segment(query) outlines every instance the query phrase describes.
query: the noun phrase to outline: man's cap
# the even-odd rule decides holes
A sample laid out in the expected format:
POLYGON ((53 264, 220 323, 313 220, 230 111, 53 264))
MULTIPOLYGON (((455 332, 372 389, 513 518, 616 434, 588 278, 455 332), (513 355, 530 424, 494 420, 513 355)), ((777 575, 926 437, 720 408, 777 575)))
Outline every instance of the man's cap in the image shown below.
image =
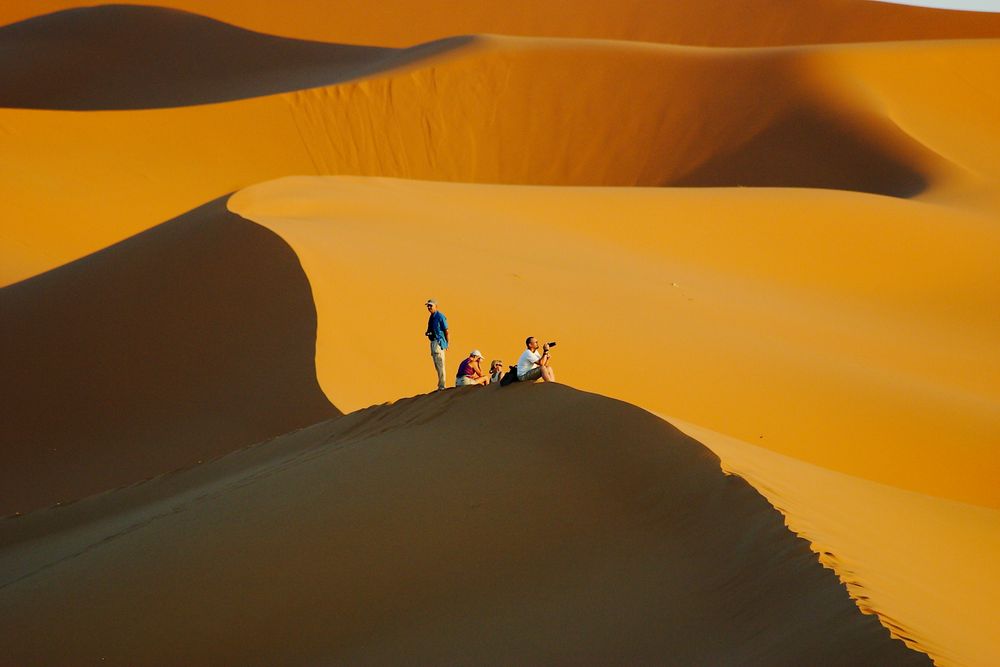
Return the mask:
POLYGON ((436 300, 432 299, 428 299, 425 303, 425 305, 436 305, 436 300))
POLYGON ((477 349, 473 350, 470 354, 471 357, 477 357, 482 358, 483 356, 481 352, 477 349))

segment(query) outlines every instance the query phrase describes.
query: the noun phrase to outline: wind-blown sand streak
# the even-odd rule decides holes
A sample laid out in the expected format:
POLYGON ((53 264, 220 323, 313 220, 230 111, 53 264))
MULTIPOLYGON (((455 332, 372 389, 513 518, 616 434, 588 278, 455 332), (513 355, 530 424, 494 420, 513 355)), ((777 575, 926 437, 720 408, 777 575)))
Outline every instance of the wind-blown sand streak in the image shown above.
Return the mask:
POLYGON ((828 664, 929 664, 927 657, 891 640, 873 617, 861 615, 835 577, 782 524, 781 517, 743 480, 723 475, 711 453, 652 415, 623 403, 557 386, 521 386, 508 389, 444 392, 362 411, 267 442, 197 468, 79 503, 0 523, 0 580, 0 640, 12 660, 44 664, 246 664, 529 663, 828 664))

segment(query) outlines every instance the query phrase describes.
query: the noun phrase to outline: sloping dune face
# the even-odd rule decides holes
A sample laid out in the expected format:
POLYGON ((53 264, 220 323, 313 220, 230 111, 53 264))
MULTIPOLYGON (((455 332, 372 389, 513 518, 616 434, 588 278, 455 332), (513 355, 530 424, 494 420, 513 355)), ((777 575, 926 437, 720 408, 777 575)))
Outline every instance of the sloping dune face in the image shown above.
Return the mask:
POLYGON ((821 568, 805 543, 784 529, 781 516, 741 479, 723 475, 713 454, 652 415, 615 401, 557 386, 524 386, 501 390, 443 392, 366 410, 247 449, 195 469, 2 525, 0 539, 10 547, 0 554, 2 642, 10 660, 37 663, 184 664, 385 664, 402 662, 499 664, 564 662, 718 664, 930 664, 926 657, 893 640, 872 616, 861 615, 831 571, 821 568))
POLYGON ((0 107, 83 110, 171 107, 219 102, 326 85, 401 64, 414 56, 412 51, 303 41, 250 32, 194 14, 160 8, 115 5, 64 11, 0 28, 0 107))
MULTIPOLYGON (((496 33, 511 35, 592 38, 713 46, 751 46, 983 37, 1000 37, 1000 14, 946 11, 861 0, 700 0, 696 2, 650 2, 646 0, 624 0, 610 4, 601 0, 552 0, 542 3, 531 0, 510 0, 502 4, 462 0, 387 0, 374 5, 366 0, 299 0, 281 5, 237 0, 161 0, 155 4, 197 13, 253 30, 303 39, 401 47, 461 34, 496 33)), ((7 0, 0 9, 0 24, 68 8, 96 3, 78 0, 7 0)), ((149 4, 141 0, 124 0, 124 4, 149 4)))
POLYGON ((0 124, 7 129, 0 193, 15 213, 4 225, 3 279, 10 283, 79 257, 242 186, 288 174, 340 173, 496 183, 606 185, 788 186, 838 188, 896 196, 929 195, 938 186, 958 182, 978 188, 977 174, 995 175, 995 132, 973 142, 948 128, 974 117, 979 125, 994 122, 1000 110, 983 102, 982 92, 999 83, 1000 46, 991 40, 963 48, 949 43, 766 50, 721 50, 579 41, 484 38, 361 81, 217 105, 137 112, 66 113, 0 109, 0 124), (925 81, 900 84, 898 79, 914 60, 930 63, 925 81), (80 223, 71 229, 61 223, 69 214, 80 223))
POLYGON ((2 371, 4 408, 0 516, 71 500, 218 456, 234 449, 339 414, 315 383, 315 312, 308 283, 293 252, 273 234, 226 211, 224 201, 218 200, 87 258, 0 291, 0 310, 4 317, 2 371))

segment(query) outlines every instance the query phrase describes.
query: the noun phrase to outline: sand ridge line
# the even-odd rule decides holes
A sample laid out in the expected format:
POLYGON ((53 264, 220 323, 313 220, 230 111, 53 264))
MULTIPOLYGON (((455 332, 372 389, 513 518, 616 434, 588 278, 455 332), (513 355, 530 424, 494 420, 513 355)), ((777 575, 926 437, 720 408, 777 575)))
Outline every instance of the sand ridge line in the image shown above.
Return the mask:
POLYGON ((891 640, 872 618, 861 615, 832 574, 820 567, 806 545, 783 527, 779 516, 743 481, 724 477, 713 454, 642 409, 562 386, 516 385, 511 388, 451 390, 376 407, 282 437, 199 467, 59 510, 34 513, 3 529, 43 532, 27 560, 15 549, 0 549, 0 562, 22 572, 46 555, 87 537, 99 545, 5 587, 0 606, 18 619, 16 641, 0 627, 0 639, 18 655, 53 663, 68 655, 108 655, 112 663, 169 661, 182 649, 189 662, 211 661, 212 656, 268 661, 288 653, 287 632, 311 655, 355 663, 358 656, 425 656, 430 661, 470 654, 491 662, 546 656, 712 656, 721 661, 814 662, 831 653, 863 661, 926 664, 926 658, 891 640), (57 516, 101 511, 138 510, 148 521, 100 543, 105 526, 93 524, 43 531, 57 516), (176 512, 141 503, 158 488, 168 508, 180 506, 169 487, 203 493, 203 500, 176 512), (54 609, 72 609, 81 603, 91 612, 61 616, 61 642, 43 641, 54 609), (211 633, 199 632, 201 616, 182 612, 194 594, 211 613, 211 633), (744 599, 758 614, 727 614, 727 633, 717 633, 718 614, 744 599), (317 453, 306 465, 288 466, 288 451, 317 453), (232 605, 233 583, 253 579, 232 605), (588 629, 569 644, 561 638, 581 625, 588 629), (353 421, 377 429, 359 434, 353 421), (341 434, 355 443, 342 448, 341 434), (144 590, 140 601, 130 591, 144 590))
MULTIPOLYGON (((945 38, 1000 37, 1000 19, 996 14, 951 11, 860 0, 804 0, 792 3, 775 0, 688 0, 666 3, 626 0, 610 5, 599 0, 539 2, 515 0, 501 7, 468 0, 458 2, 442 0, 389 0, 374 7, 364 0, 343 0, 334 6, 324 0, 297 0, 294 11, 266 3, 249 3, 232 0, 161 0, 160 5, 193 12, 261 32, 317 41, 404 47, 456 34, 497 33, 516 35, 594 38, 720 46, 759 46, 808 43, 886 41, 945 38)), ((93 3, 86 0, 13 0, 0 7, 0 23, 16 21, 48 12, 93 3)), ((143 0, 123 0, 128 4, 145 4, 143 0)))

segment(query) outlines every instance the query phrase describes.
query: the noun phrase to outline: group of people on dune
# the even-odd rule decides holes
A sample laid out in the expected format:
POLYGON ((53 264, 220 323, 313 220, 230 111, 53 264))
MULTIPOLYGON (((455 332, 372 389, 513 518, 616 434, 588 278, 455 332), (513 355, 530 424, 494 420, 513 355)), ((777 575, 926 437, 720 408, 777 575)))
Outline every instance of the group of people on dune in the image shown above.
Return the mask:
MULTIPOLYGON (((554 343, 540 345, 534 336, 528 336, 525 341, 526 348, 519 357, 516 367, 505 374, 502 361, 498 359, 491 362, 488 371, 482 369, 483 355, 478 349, 473 350, 459 365, 456 377, 455 386, 483 385, 501 383, 505 384, 514 378, 503 379, 505 375, 515 374, 517 382, 533 382, 540 379, 547 382, 555 382, 555 377, 551 362, 550 348, 554 343)), ((449 345, 449 332, 447 318, 439 309, 435 299, 428 299, 425 303, 429 316, 426 333, 430 343, 430 351, 437 375, 438 383, 437 390, 446 389, 445 352, 449 345)))

